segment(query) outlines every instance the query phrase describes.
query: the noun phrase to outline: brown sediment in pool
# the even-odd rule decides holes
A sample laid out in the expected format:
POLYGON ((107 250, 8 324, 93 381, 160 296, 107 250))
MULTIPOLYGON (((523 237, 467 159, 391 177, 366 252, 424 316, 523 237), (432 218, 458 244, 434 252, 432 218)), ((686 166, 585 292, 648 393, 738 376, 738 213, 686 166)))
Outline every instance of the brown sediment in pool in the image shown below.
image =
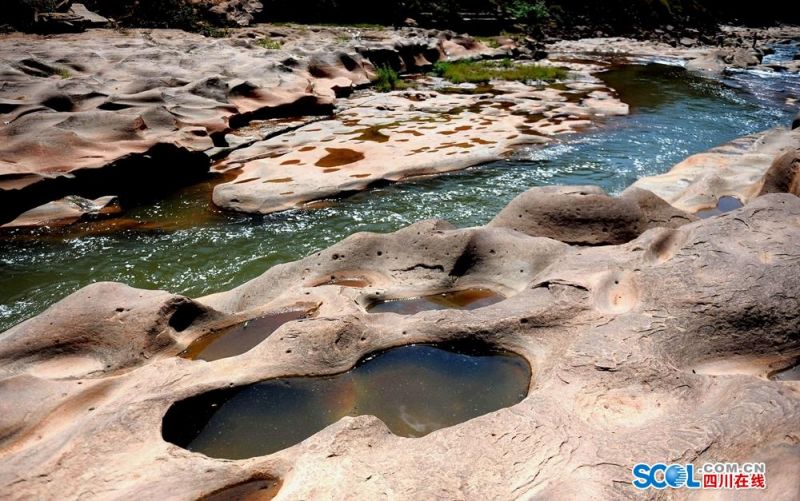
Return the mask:
POLYGON ((198 501, 268 501, 274 498, 278 493, 281 486, 281 481, 274 479, 254 479, 221 489, 205 496, 201 497, 198 501))
POLYGON ((768 375, 768 378, 775 381, 800 381, 800 360, 797 360, 794 364, 788 367, 773 372, 768 375))
POLYGON ((314 146, 305 146, 301 148, 298 150, 301 152, 307 152, 316 149, 316 147, 314 146))
POLYGON ((531 369, 526 360, 519 355, 476 343, 461 342, 429 345, 409 345, 371 354, 363 358, 348 372, 328 376, 275 378, 243 387, 216 390, 178 401, 167 411, 162 424, 162 435, 165 440, 184 448, 216 458, 241 459, 270 454, 295 445, 345 416, 372 415, 382 420, 394 434, 406 437, 418 437, 518 403, 526 397, 531 379, 531 369))
POLYGON ((364 277, 360 276, 331 276, 329 280, 315 284, 314 287, 321 286, 332 285, 357 288, 363 288, 371 286, 371 281, 364 277))
POLYGON ((353 133, 358 133, 359 135, 352 139, 358 141, 370 141, 374 142, 383 143, 389 141, 389 136, 382 133, 381 129, 385 128, 385 126, 374 126, 363 129, 354 131, 353 133))
POLYGON ((285 323, 303 318, 308 315, 308 310, 293 310, 272 314, 252 319, 230 328, 206 334, 193 342, 178 356, 193 360, 213 361, 240 355, 254 348, 285 323))
POLYGON ((292 160, 287 160, 280 163, 280 165, 293 165, 300 164, 301 162, 301 160, 297 159, 290 159, 292 160))
POLYGON ((292 182, 294 178, 290 177, 285 177, 287 178, 279 178, 269 179, 262 182, 264 183, 285 183, 292 182))
POLYGON ((371 174, 366 173, 364 174, 354 174, 350 175, 350 177, 355 178, 365 178, 370 176, 371 174))
POLYGON ((457 309, 472 310, 491 305, 504 300, 505 296, 489 289, 481 288, 473 288, 417 297, 388 299, 377 300, 370 304, 367 309, 372 313, 392 312, 402 314, 412 314, 432 310, 457 309))
POLYGON ((326 148, 328 154, 317 161, 315 165, 319 167, 336 167, 353 163, 364 159, 365 155, 361 152, 345 148, 326 148))
POLYGON ((249 178, 242 180, 236 181, 235 184, 242 184, 254 181, 260 179, 257 177, 251 177, 253 178, 249 178))

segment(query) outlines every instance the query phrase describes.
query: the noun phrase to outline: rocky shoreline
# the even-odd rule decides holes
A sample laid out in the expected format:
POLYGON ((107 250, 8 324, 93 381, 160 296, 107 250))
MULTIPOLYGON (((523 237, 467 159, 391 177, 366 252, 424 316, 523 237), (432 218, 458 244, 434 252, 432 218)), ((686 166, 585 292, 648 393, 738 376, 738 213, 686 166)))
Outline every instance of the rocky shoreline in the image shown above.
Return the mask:
POLYGON ((606 499, 633 496, 628 480, 632 458, 683 460, 754 460, 767 462, 772 489, 796 487, 800 385, 766 377, 795 363, 799 354, 797 296, 800 200, 792 194, 764 194, 732 213, 699 221, 645 191, 631 190, 618 200, 593 187, 535 188, 519 196, 486 227, 457 229, 443 221, 424 221, 389 235, 359 233, 322 252, 278 267, 231 291, 193 300, 165 292, 133 289, 122 284, 100 283, 85 288, 4 334, 1 347, 4 437, 0 481, 16 500, 45 494, 56 484, 62 496, 104 498, 130 496, 198 498, 262 479, 281 484, 278 494, 283 499, 327 497, 472 497, 491 492, 501 497, 590 495, 606 499), (373 416, 346 417, 298 445, 265 457, 230 462, 188 452, 161 439, 161 418, 173 402, 191 396, 280 376, 325 375, 343 372, 366 355, 395 346, 456 340, 478 342, 523 355, 534 371, 528 396, 519 404, 419 438, 398 438, 373 416), (275 312, 301 309, 312 313, 306 320, 287 323, 251 350, 213 363, 175 357, 194 341, 226 327, 275 312), (495 290, 507 299, 475 311, 445 310, 408 315, 369 312, 368 305, 379 299, 401 298, 477 287, 495 290))
MULTIPOLYGON (((0 221, 8 229, 31 225, 30 213, 13 223, 22 213, 66 197, 119 197, 123 210, 143 198, 156 196, 213 173, 228 172, 236 177, 216 188, 213 203, 230 210, 265 213, 302 206, 306 202, 368 188, 377 183, 456 170, 504 157, 514 145, 549 142, 557 134, 583 129, 609 116, 627 113, 627 106, 591 74, 623 61, 669 58, 684 62, 688 68, 717 74, 727 67, 759 68, 764 49, 747 47, 746 35, 730 27, 726 49, 692 44, 675 48, 664 44, 616 38, 558 42, 547 47, 550 58, 537 63, 568 68, 570 77, 557 85, 494 84, 476 89, 474 85, 451 86, 430 76, 415 79, 414 89, 383 94, 356 90, 369 85, 379 67, 387 65, 409 74, 430 67, 435 61, 516 56, 525 52, 510 39, 498 39, 495 49, 471 37, 418 29, 357 31, 340 28, 264 27, 235 29, 229 38, 215 39, 173 30, 97 30, 53 37, 4 35, 0 47, 3 70, 0 164, 0 221), (326 118, 305 125, 310 114, 326 118), (263 48, 265 41, 278 43, 277 48, 263 48), (450 136, 469 130, 464 140, 450 136), (95 40, 102 40, 101 49, 92 49, 95 40)), ((799 35, 795 28, 759 31, 762 44, 799 35)), ((56 215, 40 225, 57 226, 71 217, 56 215)), ((785 62, 783 70, 796 73, 797 67, 785 62)))

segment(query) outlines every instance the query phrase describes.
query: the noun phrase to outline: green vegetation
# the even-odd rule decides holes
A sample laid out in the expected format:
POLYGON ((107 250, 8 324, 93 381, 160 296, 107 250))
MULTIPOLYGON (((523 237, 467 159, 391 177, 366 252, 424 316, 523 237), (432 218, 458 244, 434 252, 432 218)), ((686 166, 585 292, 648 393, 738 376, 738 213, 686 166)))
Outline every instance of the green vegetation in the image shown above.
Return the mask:
POLYGON ((513 0, 504 7, 509 16, 516 22, 532 26, 539 26, 550 18, 550 13, 546 4, 541 0, 534 1, 524 0, 513 0))
POLYGON ((494 79, 516 81, 542 81, 551 82, 565 78, 568 74, 564 69, 552 67, 527 64, 515 64, 511 61, 506 59, 499 62, 495 61, 473 61, 439 62, 434 65, 434 73, 455 84, 466 83, 484 83, 494 79))
POLYGON ((221 28, 205 23, 199 23, 196 28, 198 32, 204 36, 212 38, 224 38, 230 36, 230 30, 226 28, 221 28))
POLYGON ((261 47, 268 50, 276 50, 280 49, 283 45, 281 41, 272 39, 268 37, 257 40, 256 44, 261 47))
POLYGON ((67 69, 63 68, 58 70, 58 76, 62 79, 70 79, 72 76, 71 72, 67 69))
POLYGON ((409 88, 409 84, 401 79, 396 71, 391 67, 387 65, 383 65, 376 69, 377 74, 377 78, 375 81, 375 89, 380 92, 388 92, 392 90, 401 90, 409 88))

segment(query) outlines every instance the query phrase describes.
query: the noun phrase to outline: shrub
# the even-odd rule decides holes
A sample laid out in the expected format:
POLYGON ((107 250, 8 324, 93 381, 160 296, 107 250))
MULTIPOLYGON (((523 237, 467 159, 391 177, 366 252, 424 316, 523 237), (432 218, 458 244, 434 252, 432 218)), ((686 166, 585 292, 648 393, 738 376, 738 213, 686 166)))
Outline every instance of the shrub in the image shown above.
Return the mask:
POLYGON ((279 50, 282 46, 282 42, 278 40, 274 40, 268 37, 257 40, 256 44, 261 47, 268 50, 279 50))
POLYGON ((508 5, 507 10, 510 16, 514 21, 528 25, 540 25, 550 18, 550 14, 547 6, 542 0, 538 0, 534 2, 527 0, 513 0, 508 5))
POLYGON ((388 65, 384 65, 376 68, 377 78, 375 82, 375 89, 380 92, 386 92, 397 89, 400 81, 399 75, 393 68, 388 65))

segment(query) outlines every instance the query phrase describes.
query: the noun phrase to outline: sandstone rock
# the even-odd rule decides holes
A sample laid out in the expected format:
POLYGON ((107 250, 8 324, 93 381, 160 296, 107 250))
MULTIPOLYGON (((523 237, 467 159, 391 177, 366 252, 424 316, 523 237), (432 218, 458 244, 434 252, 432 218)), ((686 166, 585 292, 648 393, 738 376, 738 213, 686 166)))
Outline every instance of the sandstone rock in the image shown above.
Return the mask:
POLYGON ((335 118, 302 126, 292 132, 254 143, 233 153, 214 167, 218 170, 239 172, 234 180, 214 187, 213 202, 223 208, 246 212, 267 213, 299 207, 304 203, 366 188, 378 182, 402 180, 409 177, 454 171, 501 158, 515 146, 548 142, 551 137, 583 129, 591 125, 598 117, 627 114, 628 108, 595 78, 584 74, 578 80, 567 82, 565 90, 535 87, 515 82, 493 82, 490 93, 474 94, 475 84, 459 88, 466 93, 435 91, 447 85, 439 79, 416 79, 419 90, 356 98, 341 103, 342 109, 335 118))
POLYGON ((636 189, 629 192, 622 198, 615 198, 608 195, 599 188, 591 186, 564 187, 554 186, 533 188, 518 196, 490 222, 488 226, 508 228, 533 236, 550 238, 571 244, 590 245, 615 245, 631 241, 652 226, 676 227, 694 220, 693 216, 674 209, 667 203, 651 193, 636 189))
POLYGON ((253 20, 255 15, 261 12, 263 5, 261 1, 255 0, 186 0, 192 5, 207 12, 212 15, 225 22, 241 26, 248 26, 253 20))
POLYGON ((79 23, 88 27, 94 27, 94 28, 108 25, 109 20, 106 18, 88 10, 82 3, 74 3, 70 6, 69 13, 80 18, 79 23))
MULTIPOLYGON (((288 28, 262 28, 236 30, 230 38, 217 39, 175 30, 94 31, 51 38, 35 38, 19 34, 2 35, 0 50, 0 152, 0 225, 36 206, 72 194, 86 196, 86 187, 100 182, 107 192, 123 195, 151 194, 154 175, 158 185, 188 183, 209 170, 209 156, 217 155, 225 143, 217 138, 254 120, 276 117, 331 114, 336 97, 374 78, 372 55, 382 54, 385 59, 393 58, 405 65, 428 64, 444 56, 438 32, 376 31, 369 41, 354 41, 342 44, 339 31, 332 28, 309 32, 288 28), (257 42, 281 34, 284 42, 280 50, 266 49, 257 42)), ((475 54, 457 36, 451 40, 465 58, 475 54)))
POLYGON ((67 226, 83 220, 104 218, 118 214, 122 211, 117 198, 113 196, 102 197, 95 200, 91 200, 75 196, 69 196, 62 199, 48 203, 25 212, 11 222, 1 225, 0 228, 7 229, 27 228, 44 226, 49 227, 67 226))
POLYGON ((800 326, 797 304, 800 257, 800 198, 785 193, 761 196, 734 213, 673 228, 652 228, 626 245, 577 247, 495 226, 459 230, 443 222, 421 222, 392 234, 360 233, 303 260, 274 267, 260 277, 233 290, 193 301, 161 292, 140 291, 113 284, 92 285, 0 336, 2 429, 0 480, 4 493, 14 499, 45 497, 57 489, 61 498, 98 497, 197 498, 260 479, 272 479, 283 498, 379 498, 388 493, 399 499, 491 497, 620 499, 639 495, 630 484, 632 463, 690 457, 694 464, 720 460, 766 462, 768 484, 790 493, 798 489, 797 463, 800 398, 797 381, 771 381, 767 375, 797 362, 800 326), (396 436, 374 416, 345 417, 294 446, 266 456, 234 461, 210 458, 163 441, 161 434, 162 418, 175 400, 291 374, 322 376, 345 371, 367 355, 396 345, 472 339, 520 354, 531 364, 533 375, 527 396, 519 403, 415 439, 396 436), (213 362, 193 361, 175 357, 186 345, 220 324, 246 320, 289 304, 317 304, 316 317, 284 325, 250 352, 213 362), (481 309, 428 311, 414 315, 366 312, 364 306, 377 297, 400 297, 477 286, 492 287, 508 299, 481 309), (330 277, 357 274, 368 283, 362 287, 331 284, 330 277))
POLYGON ((674 166, 668 173, 641 178, 632 185, 650 191, 680 210, 693 213, 701 210, 715 207, 722 196, 733 196, 743 203, 747 203, 757 196, 762 189, 763 179, 776 157, 800 147, 800 129, 791 131, 784 128, 775 128, 767 131, 740 138, 726 144, 713 148, 707 152, 693 155, 674 166))
POLYGON ((776 158, 765 174, 763 180, 763 184, 759 192, 759 196, 771 193, 790 193, 800 197, 800 148, 786 153, 776 158))

